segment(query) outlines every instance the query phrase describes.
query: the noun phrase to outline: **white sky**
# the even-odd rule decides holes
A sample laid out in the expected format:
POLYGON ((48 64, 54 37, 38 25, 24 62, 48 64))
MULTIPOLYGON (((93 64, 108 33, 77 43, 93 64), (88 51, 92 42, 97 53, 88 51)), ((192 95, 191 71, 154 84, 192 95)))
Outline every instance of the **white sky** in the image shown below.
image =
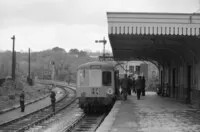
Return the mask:
MULTIPOLYGON (((106 12, 112 11, 113 12, 165 12, 188 13, 192 13, 197 11, 199 7, 199 0, 0 0, 0 50, 12 50, 12 42, 11 38, 14 34, 16 37, 16 51, 22 51, 20 50, 27 51, 29 47, 33 51, 38 51, 52 48, 56 46, 64 48, 67 51, 72 48, 76 48, 80 50, 89 49, 93 51, 102 51, 103 45, 99 43, 95 43, 95 40, 103 39, 104 35, 108 41, 107 20, 106 12)), ((106 46, 106 49, 111 51, 110 44, 109 41, 106 46)))

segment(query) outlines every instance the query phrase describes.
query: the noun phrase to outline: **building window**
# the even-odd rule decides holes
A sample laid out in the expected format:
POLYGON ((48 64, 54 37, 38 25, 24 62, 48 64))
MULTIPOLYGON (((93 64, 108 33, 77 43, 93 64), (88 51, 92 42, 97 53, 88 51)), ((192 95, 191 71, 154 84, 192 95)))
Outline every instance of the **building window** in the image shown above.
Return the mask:
POLYGON ((140 66, 136 66, 136 74, 138 74, 139 76, 140 72, 140 66))
POLYGON ((130 73, 134 73, 134 66, 129 66, 129 71, 130 73))

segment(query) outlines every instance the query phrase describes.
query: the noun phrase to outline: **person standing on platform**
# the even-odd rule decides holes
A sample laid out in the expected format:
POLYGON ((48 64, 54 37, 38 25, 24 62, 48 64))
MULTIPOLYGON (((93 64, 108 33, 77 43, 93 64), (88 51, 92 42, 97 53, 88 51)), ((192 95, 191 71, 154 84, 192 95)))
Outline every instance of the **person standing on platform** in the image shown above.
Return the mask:
POLYGON ((132 92, 135 93, 136 93, 135 84, 135 78, 133 76, 132 83, 132 92))
POLYGON ((117 82, 116 86, 117 84, 116 94, 118 99, 120 96, 120 79, 118 75, 117 79, 116 84, 117 82))
POLYGON ((146 81, 144 75, 142 78, 142 96, 145 96, 145 85, 146 81))
POLYGON ((128 78, 128 94, 131 95, 131 93, 132 81, 129 75, 128 78))
POLYGON ((55 114, 55 106, 56 98, 55 97, 56 95, 54 91, 51 91, 51 96, 50 94, 52 108, 52 109, 55 114))
POLYGON ((127 100, 127 93, 128 85, 128 81, 127 74, 125 74, 123 79, 121 81, 121 85, 123 97, 124 100, 127 100))
POLYGON ((25 108, 25 95, 23 90, 22 93, 20 95, 20 102, 21 112, 24 112, 25 108))
POLYGON ((137 92, 137 99, 140 100, 141 91, 142 87, 142 80, 140 75, 136 81, 136 85, 135 85, 137 92))

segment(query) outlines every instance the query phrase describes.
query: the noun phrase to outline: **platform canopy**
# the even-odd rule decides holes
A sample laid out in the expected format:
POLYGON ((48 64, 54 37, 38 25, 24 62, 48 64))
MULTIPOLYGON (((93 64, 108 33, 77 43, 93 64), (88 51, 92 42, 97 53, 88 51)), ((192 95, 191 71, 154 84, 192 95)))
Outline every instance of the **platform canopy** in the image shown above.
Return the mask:
POLYGON ((198 61, 198 57, 200 46, 200 14, 191 14, 169 13, 135 13, 113 12, 108 12, 107 15, 108 25, 108 29, 109 37, 114 57, 120 60, 140 60, 155 61, 162 64, 166 62, 174 61, 178 63, 183 62, 193 63, 198 61))

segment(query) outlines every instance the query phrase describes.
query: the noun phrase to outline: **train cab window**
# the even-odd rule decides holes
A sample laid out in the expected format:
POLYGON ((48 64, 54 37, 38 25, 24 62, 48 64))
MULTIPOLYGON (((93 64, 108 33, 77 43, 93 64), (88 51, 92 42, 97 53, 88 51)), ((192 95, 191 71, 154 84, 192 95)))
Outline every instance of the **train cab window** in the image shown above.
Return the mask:
POLYGON ((105 86, 111 86, 112 80, 111 76, 111 72, 109 71, 103 71, 102 74, 102 84, 105 86))
POLYGON ((97 69, 94 69, 90 70, 90 77, 89 86, 98 87, 102 86, 101 85, 101 81, 102 83, 101 78, 101 70, 97 69))

